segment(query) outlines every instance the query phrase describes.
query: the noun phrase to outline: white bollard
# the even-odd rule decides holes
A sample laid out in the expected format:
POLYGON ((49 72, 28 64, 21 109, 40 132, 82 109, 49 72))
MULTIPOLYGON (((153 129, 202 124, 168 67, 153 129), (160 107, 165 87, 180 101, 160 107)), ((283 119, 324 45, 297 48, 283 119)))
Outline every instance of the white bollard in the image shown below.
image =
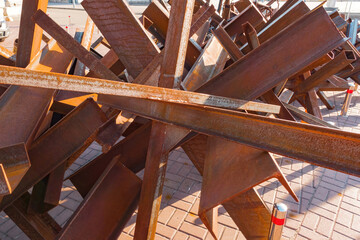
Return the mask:
POLYGON ((281 239, 283 226, 285 223, 286 216, 287 212, 287 207, 285 204, 281 203, 276 203, 274 206, 272 214, 271 221, 270 230, 268 239, 271 240, 279 240, 281 239))

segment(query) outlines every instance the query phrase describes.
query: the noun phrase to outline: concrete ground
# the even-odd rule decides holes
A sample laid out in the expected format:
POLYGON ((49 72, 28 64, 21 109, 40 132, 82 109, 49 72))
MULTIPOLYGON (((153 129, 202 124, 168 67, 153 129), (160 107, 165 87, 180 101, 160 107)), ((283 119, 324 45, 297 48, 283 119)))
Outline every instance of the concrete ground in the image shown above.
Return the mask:
MULTIPOLYGON (((276 203, 283 202, 289 207, 288 215, 283 233, 283 239, 360 239, 360 178, 314 166, 295 160, 279 156, 274 156, 301 202, 296 203, 276 180, 267 181, 256 187, 258 192, 270 208, 276 203)), ((205 239, 212 239, 197 215, 202 179, 196 169, 186 155, 181 149, 176 149, 170 154, 167 170, 161 210, 158 222, 156 239, 177 239, 182 240, 205 239)), ((340 116, 340 110, 345 96, 345 92, 327 92, 328 97, 336 104, 336 109, 329 111, 320 102, 324 120, 332 123, 346 131, 360 133, 360 94, 355 92, 348 116, 340 116)), ((50 214, 62 227, 83 200, 70 181, 65 181, 62 189, 60 205, 49 212, 50 214)), ((63 27, 69 26, 69 31, 72 35, 77 28, 81 27, 85 24, 86 18, 82 11, 65 9, 57 9, 49 8, 48 12, 51 17, 63 27)), ((219 233, 220 239, 245 239, 224 209, 219 207, 219 233)), ((28 239, 24 233, 1 211, 0 216, 0 239, 4 240, 11 239, 28 239)), ((93 159, 101 153, 101 147, 94 142, 66 172, 66 177, 93 159)), ((12 32, 9 38, 1 44, 12 49, 13 40, 17 37, 18 26, 19 22, 16 18, 15 21, 9 24, 12 32)), ((135 213, 119 238, 123 240, 132 239, 136 217, 135 213)), ((95 29, 95 35, 99 33, 95 29)))

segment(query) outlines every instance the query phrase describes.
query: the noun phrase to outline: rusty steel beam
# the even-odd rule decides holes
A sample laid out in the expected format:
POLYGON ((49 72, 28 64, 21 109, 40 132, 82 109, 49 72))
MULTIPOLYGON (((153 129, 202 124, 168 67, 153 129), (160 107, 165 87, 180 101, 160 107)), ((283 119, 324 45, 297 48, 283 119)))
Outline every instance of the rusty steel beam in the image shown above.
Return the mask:
POLYGON ((318 88, 319 91, 345 91, 350 88, 348 81, 343 79, 341 80, 340 81, 336 75, 334 75, 331 77, 325 82, 319 85, 318 88), (336 79, 336 81, 333 80, 336 79))
POLYGON ((241 28, 242 24, 249 22, 258 30, 262 28, 266 22, 266 20, 264 17, 253 3, 249 3, 251 4, 246 8, 229 22, 224 26, 224 28, 231 38, 232 36, 242 34, 243 32, 241 28))
POLYGON ((208 36, 208 32, 210 27, 210 22, 211 24, 210 18, 209 20, 205 22, 193 36, 192 35, 191 41, 195 41, 200 47, 204 47, 207 42, 207 40, 205 43, 205 41, 208 36))
POLYGON ((17 186, 22 178, 26 173, 30 167, 30 163, 26 148, 24 143, 18 144, 6 147, 0 149, 0 196, 11 194, 17 186))
MULTIPOLYGON (((91 46, 91 42, 95 25, 94 23, 88 15, 87 20, 85 26, 85 27, 81 41, 81 45, 87 50, 89 51, 91 46)), ((76 64, 74 71, 74 75, 83 76, 85 75, 85 66, 82 62, 78 61, 76 64)))
POLYGON ((155 24, 157 33, 161 36, 162 40, 165 40, 166 36, 169 19, 169 11, 163 6, 162 6, 160 2, 156 1, 152 1, 147 7, 142 14, 144 16, 152 22, 152 24, 155 24))
MULTIPOLYGON (((158 34, 160 34, 161 38, 165 40, 167 36, 168 27, 170 23, 169 20, 169 13, 161 4, 155 1, 151 3, 143 13, 143 16, 145 16, 153 22, 153 26, 155 27, 158 34)), ((200 54, 201 51, 199 49, 192 41, 187 42, 186 60, 188 65, 192 66, 200 54)), ((192 32, 196 32, 206 21, 205 17, 209 18, 208 15, 201 16, 200 15, 197 20, 196 25, 192 25, 192 21, 188 23, 187 27, 191 26, 192 32)))
MULTIPOLYGON (((106 167, 114 157, 121 156, 120 160, 127 168, 136 173, 144 169, 149 142, 151 129, 151 122, 148 122, 133 132, 114 146, 107 152, 100 155, 89 163, 67 178, 72 181, 72 182, 82 196, 85 197, 86 195, 97 180, 106 167)), ((183 129, 176 127, 172 129, 172 136, 176 139, 180 139, 183 133, 183 129)), ((169 151, 174 143, 166 147, 169 151)), ((188 131, 184 134, 188 133, 188 131)))
POLYGON ((275 20, 276 20, 292 7, 297 4, 303 0, 288 0, 290 1, 286 1, 273 15, 269 20, 266 25, 267 26, 273 22, 275 20))
MULTIPOLYGON (((210 137, 207 144, 207 151, 203 182, 202 187, 202 193, 200 201, 199 215, 203 222, 207 227, 215 239, 216 235, 212 227, 207 215, 214 207, 227 201, 270 178, 277 178, 294 198, 298 201, 296 195, 285 178, 276 162, 268 152, 241 145, 221 139, 210 137), (238 171, 245 173, 241 175, 245 178, 239 181, 238 171), (225 183, 220 189, 218 183, 225 183), (256 160, 262 163, 259 165, 254 163, 256 160), (227 159, 220 157, 227 155, 227 159), (256 177, 251 173, 256 172, 256 177), (261 170, 259 166, 265 167, 261 170)), ((227 33, 219 26, 217 30, 223 41, 223 46, 228 52, 234 61, 239 60, 243 55, 227 33)), ((248 22, 243 25, 243 30, 252 49, 257 48, 260 44, 255 30, 248 22)), ((263 95, 263 99, 282 106, 282 110, 281 117, 286 117, 290 114, 290 120, 295 120, 282 104, 275 94, 271 90, 263 95)))
POLYGON ((260 46, 260 42, 257 36, 257 33, 254 27, 248 22, 247 22, 242 25, 243 31, 246 37, 248 45, 249 45, 250 50, 252 50, 260 46))
POLYGON ((192 28, 190 30, 189 37, 192 37, 204 24, 208 19, 214 15, 216 11, 214 6, 213 5, 209 6, 205 5, 201 7, 193 16, 191 24, 192 28))
POLYGON ((258 32, 258 35, 260 43, 262 43, 274 36, 289 25, 290 24, 296 21, 305 15, 310 12, 310 10, 305 3, 301 0, 299 1, 294 1, 294 4, 287 9, 282 14, 277 17, 273 16, 266 26, 258 32))
POLYGON ((213 36, 212 36, 204 48, 201 54, 189 72, 184 79, 181 84, 183 89, 187 90, 196 89, 204 83, 222 71, 226 63, 228 54, 227 53, 220 44, 218 40, 213 36))
POLYGON ((25 68, 32 60, 40 50, 41 42, 43 33, 42 29, 33 22, 31 18, 35 12, 40 9, 46 13, 48 2, 48 0, 36 0, 32 1, 25 1, 22 5, 22 9, 20 23, 19 36, 18 41, 16 62, 16 66, 25 68))
MULTIPOLYGON (((209 137, 207 141, 206 155, 204 167, 202 187, 199 210, 199 215, 205 225, 210 225, 204 222, 206 213, 215 207, 245 192, 255 186, 271 178, 277 178, 294 199, 298 201, 296 195, 290 186, 273 157, 267 152, 239 144, 219 138, 209 137)), ((213 232, 211 233, 215 236, 213 232)))
POLYGON ((7 86, 1 86, 0 84, 0 98, 2 94, 3 95, 6 91, 8 88, 7 86))
POLYGON ((342 51, 342 52, 338 54, 335 58, 322 67, 317 71, 313 74, 307 78, 297 86, 294 88, 295 94, 299 94, 307 92, 316 87, 321 83, 344 68, 348 66, 354 61, 357 59, 352 51, 342 51))
POLYGON ((102 147, 103 152, 107 152, 119 139, 134 120, 136 116, 130 113, 122 111, 123 112, 118 112, 118 110, 112 109, 110 109, 110 111, 114 111, 110 114, 111 115, 107 114, 110 118, 107 123, 106 123, 100 128, 98 133, 96 137, 96 140, 102 147), (113 117, 110 116, 113 114, 113 117))
MULTIPOLYGON (((252 188, 245 192, 236 196, 223 204, 223 205, 231 217, 247 239, 261 238, 266 239, 268 235, 270 225, 269 222, 271 218, 271 214, 269 209, 255 190, 252 188)), ((207 136, 203 135, 198 135, 192 139, 191 143, 189 142, 182 145, 182 147, 201 175, 203 175, 204 167, 204 162, 206 155, 206 146, 207 136)))
POLYGON ((225 209, 238 227, 242 234, 248 239, 267 239, 270 227, 271 215, 270 211, 265 203, 259 195, 255 189, 251 189, 227 202, 223 203, 225 209))
MULTIPOLYGON (((267 103, 275 104, 280 106, 280 111, 278 115, 277 113, 277 116, 283 119, 294 121, 295 119, 282 103, 273 91, 272 89, 264 93, 260 98, 260 99, 267 103)), ((247 23, 243 24, 242 27, 246 37, 248 44, 249 48, 252 50, 259 47, 260 46, 260 42, 257 35, 256 31, 253 27, 248 21, 247 23)), ((227 43, 228 44, 224 47, 226 48, 228 52, 232 52, 232 56, 236 57, 236 56, 240 55, 241 51, 236 48, 236 46, 232 41, 227 43), (235 53, 234 52, 237 52, 237 54, 235 53)), ((235 58, 232 60, 236 61, 240 59, 241 58, 235 58)))
MULTIPOLYGON (((0 147, 3 147, 24 142, 28 147, 32 141, 42 120, 48 109, 54 90, 49 90, 14 86, 10 86, 0 99, 0 147)), ((62 46, 58 45, 55 41, 51 41, 34 59, 27 67, 29 69, 41 71, 64 72, 71 61, 71 55, 62 46)))
POLYGON ((8 206, 30 188, 67 160, 72 154, 82 147, 85 141, 92 137, 98 128, 107 120, 104 114, 98 106, 93 100, 88 99, 61 120, 57 124, 42 135, 32 144, 28 151, 29 157, 31 162, 31 166, 13 193, 4 197, 0 205, 0 209, 4 209, 8 206))
POLYGON ((249 0, 245 0, 243 1, 237 1, 234 3, 233 3, 235 8, 237 9, 239 13, 240 13, 246 9, 250 4, 251 6, 251 1, 249 0))
MULTIPOLYGON (((143 181, 139 203, 138 215, 135 228, 134 239, 155 239, 157 221, 160 208, 162 193, 167 165, 169 150, 167 150, 167 140, 166 136, 167 130, 170 126, 160 122, 153 121, 151 131, 149 146, 145 166, 143 181)), ((184 1, 177 1, 173 2, 170 12, 169 25, 167 31, 166 42, 164 50, 164 55, 160 70, 160 76, 158 84, 160 87, 169 88, 180 87, 181 78, 183 74, 184 65, 192 18, 195 0, 188 0, 184 1)))
POLYGON ((149 143, 150 138, 151 126, 151 121, 138 129, 122 140, 111 148, 107 153, 103 153, 86 165, 68 177, 77 189, 82 196, 85 197, 102 173, 110 163, 116 156, 121 156, 120 160, 123 165, 127 168, 136 173, 143 169, 145 166, 145 161, 149 143))
POLYGON ((41 124, 34 138, 35 139, 36 139, 46 131, 50 128, 53 115, 53 112, 50 110, 49 110, 41 124))
MULTIPOLYGON (((97 100, 97 94, 87 93, 80 93, 74 94, 73 98, 69 99, 69 92, 60 91, 56 96, 55 100, 61 101, 59 102, 55 102, 57 107, 60 102, 68 104, 75 106, 77 106, 87 98, 91 97, 95 100, 97 100)), ((113 72, 117 75, 118 75, 125 70, 125 68, 119 60, 115 52, 111 49, 105 55, 100 61, 103 64, 113 72)), ((94 71, 90 70, 86 77, 99 78, 94 71)), ((73 94, 73 92, 70 93, 73 94)))
POLYGON ((85 198, 79 207, 69 220, 57 237, 58 240, 69 239, 117 239, 128 221, 136 209, 140 194, 141 184, 141 180, 131 171, 124 166, 119 160, 119 158, 114 158, 107 167, 85 198))
POLYGON ((233 41, 221 25, 220 25, 214 30, 212 30, 213 35, 215 36, 223 47, 228 53, 232 59, 234 61, 238 60, 244 56, 245 55, 241 52, 233 41))
POLYGON ((360 69, 360 58, 359 58, 354 62, 352 63, 353 69, 347 69, 347 68, 343 70, 338 73, 337 72, 337 77, 338 76, 345 79, 348 77, 352 77, 354 75, 359 73, 360 69))
POLYGON ((185 63, 185 58, 187 49, 192 17, 194 5, 194 0, 185 1, 185 4, 178 4, 176 1, 171 8, 175 10, 170 10, 169 27, 167 31, 166 42, 164 49, 164 53, 163 62, 160 69, 160 77, 158 85, 161 87, 170 88, 180 88, 180 84, 183 72, 183 68, 185 63))
POLYGON ((170 103, 157 102, 149 100, 133 99, 119 97, 114 101, 99 101, 112 107, 122 109, 144 117, 173 124, 190 129, 203 134, 219 136, 257 148, 305 161, 320 166, 333 169, 355 175, 359 175, 360 164, 356 159, 358 148, 356 147, 358 143, 359 135, 352 133, 315 126, 259 116, 237 112, 228 111, 228 115, 211 108, 205 109, 196 106, 190 107, 186 107, 182 105, 170 103), (342 153, 344 150, 349 153, 345 157, 342 153), (281 136, 281 138, 274 138, 274 136, 281 136), (301 143, 297 140, 301 138, 301 143))
MULTIPOLYGON (((58 91, 54 99, 54 101, 58 101, 64 103, 66 103, 70 105, 77 106, 87 98, 91 97, 95 100, 97 100, 97 95, 71 91, 58 91)), ((85 26, 84 32, 81 34, 80 39, 75 39, 80 42, 81 42, 81 44, 86 50, 90 50, 91 41, 95 25, 89 16, 87 19, 85 26)), ((86 66, 81 61, 77 60, 76 59, 73 75, 82 76, 86 75, 85 74, 85 70, 86 66)), ((103 63, 102 58, 99 62, 103 63)), ((105 67, 109 68, 110 67, 105 65, 105 67)), ((96 73, 95 75, 94 73, 95 77, 97 77, 96 73)), ((118 59, 116 55, 115 55, 117 60, 118 59)))
POLYGON ((283 103, 286 107, 293 115, 310 124, 332 128, 338 129, 337 127, 322 120, 314 116, 301 110, 290 104, 284 103, 283 101, 283 103))
POLYGON ((293 79, 298 77, 306 73, 307 72, 311 71, 327 63, 332 60, 333 60, 334 56, 335 55, 331 52, 327 54, 318 59, 301 70, 295 74, 288 78, 289 79, 293 79))
MULTIPOLYGON (((134 80, 133 83, 143 84, 146 85, 157 86, 160 74, 160 66, 163 60, 164 51, 159 53, 161 54, 157 54, 153 59, 143 70, 134 80)), ((189 32, 196 31, 197 27, 196 24, 192 25, 189 32)), ((222 70, 217 70, 212 73, 216 74, 217 72, 222 70)), ((107 53, 103 59, 108 55, 107 53)), ((223 57, 226 58, 226 56, 223 57)))
MULTIPOLYGON (((161 202, 162 192, 166 171, 168 156, 168 151, 165 150, 166 132, 168 126, 164 123, 153 121, 151 131, 149 145, 146 159, 144 175, 139 204, 139 206, 135 228, 134 239, 154 239, 156 231, 157 220, 161 202)), ((174 9, 174 3, 171 8, 174 9)))
MULTIPOLYGON (((125 67, 121 62, 115 52, 111 49, 104 55, 104 57, 99 61, 103 64, 113 72, 117 75, 118 75, 125 70, 125 67)), ((88 77, 92 77, 96 78, 97 76, 95 72, 94 71, 90 71, 86 76, 88 77)))
MULTIPOLYGON (((242 52, 238 48, 227 33, 224 30, 221 26, 217 26, 219 27, 213 31, 218 39, 219 38, 222 45, 229 54, 234 62, 242 58, 243 56, 242 52)), ((286 109, 282 103, 274 93, 272 89, 261 96, 261 99, 266 102, 280 106, 280 110, 279 114, 277 114, 280 118, 290 120, 295 120, 291 113, 286 109)), ((256 30, 247 22, 242 26, 247 38, 248 42, 252 42, 251 49, 257 48, 260 44, 256 34, 256 30)))
MULTIPOLYGON (((260 44, 264 43, 264 42, 277 34, 285 28, 306 14, 310 12, 310 10, 307 6, 302 0, 298 0, 297 2, 288 9, 281 15, 275 19, 271 18, 263 28, 258 32, 258 36, 260 44)), ((247 43, 245 45, 241 47, 242 52, 246 53, 250 52, 250 49, 247 43)))
POLYGON ((49 240, 54 239, 61 229, 57 222, 47 213, 41 214, 28 214, 26 211, 30 198, 30 194, 26 191, 20 198, 15 201, 8 207, 4 211, 23 232, 31 239, 44 239, 49 240))
POLYGON ((230 0, 225 0, 222 11, 222 17, 224 20, 228 20, 230 17, 230 11, 231 13, 230 6, 230 0))
POLYGON ((229 97, 244 99, 255 99, 270 90, 282 81, 286 79, 325 54, 345 41, 340 34, 323 8, 319 8, 295 22, 253 51, 245 56, 199 88, 199 92, 204 92, 216 94, 229 97), (317 38, 316 45, 313 40, 315 36, 317 38), (273 70, 281 68, 281 72, 273 70), (291 46, 286 47, 285 44, 291 44, 291 46), (287 63, 292 62, 291 66, 287 63), (303 36, 312 36, 311 38, 303 36), (262 66, 260 69, 256 66, 262 66), (296 44, 296 48, 292 47, 296 44), (277 44, 280 42, 284 44, 277 44))
MULTIPOLYGON (((61 91, 59 91, 56 95, 55 99, 53 100, 68 103, 72 105, 77 106, 88 97, 92 97, 97 100, 97 96, 90 96, 86 94, 77 92, 61 91)), ((86 22, 84 31, 81 35, 81 39, 77 41, 81 41, 81 45, 87 50, 90 50, 91 41, 94 29, 95 24, 93 22, 90 17, 88 17, 86 22)), ((73 75, 82 76, 86 75, 85 74, 85 70, 86 66, 81 62, 77 60, 75 66, 74 70, 73 75)), ((107 67, 109 66, 104 65, 107 67)))
POLYGON ((277 114, 275 115, 282 119, 293 121, 296 119, 294 117, 290 112, 283 104, 275 93, 271 90, 261 96, 261 98, 264 102, 280 106, 280 112, 277 114))
POLYGON ((66 168, 66 163, 63 163, 53 171, 47 176, 39 182, 33 186, 29 203, 27 210, 28 213, 44 213, 50 210, 58 205, 60 200, 61 191, 63 183, 64 176, 66 168))
POLYGON ((16 55, 13 52, 2 46, 0 46, 0 64, 3 65, 11 66, 15 66, 16 59, 16 55))
POLYGON ((337 27, 338 29, 342 31, 346 30, 346 27, 348 23, 341 17, 339 12, 338 11, 334 11, 330 16, 334 23, 337 27))
POLYGON ((32 19, 43 29, 58 41, 65 48, 76 57, 84 64, 102 78, 107 79, 114 80, 118 80, 118 77, 105 66, 94 56, 88 51, 78 42, 73 38, 62 28, 57 24, 47 15, 43 11, 39 10, 35 14, 32 19))
MULTIPOLYGON (((97 142, 102 145, 104 151, 108 151, 111 146, 115 143, 127 128, 135 117, 130 114, 125 112, 121 112, 116 118, 114 115, 113 119, 109 119, 109 122, 103 126, 99 129, 99 133, 96 138, 97 142)), ((161 53, 156 56, 140 74, 132 81, 135 83, 157 86, 158 80, 160 72, 160 64, 162 60, 163 54, 161 53)), ((110 67, 116 73, 122 72, 125 68, 121 63, 118 58, 116 54, 113 50, 110 50, 101 60, 105 65, 110 67)), ((91 74, 86 75, 90 76, 91 74)), ((96 96, 97 99, 97 93, 96 96)))
POLYGON ((130 75, 135 79, 159 52, 159 50, 155 44, 147 34, 145 29, 131 11, 125 1, 121 0, 86 0, 81 3, 84 8, 95 23, 96 25, 112 47, 127 70, 130 75), (130 46, 129 42, 133 43, 130 46))
POLYGON ((327 97, 323 91, 319 91, 319 89, 316 93, 319 98, 324 104, 327 108, 329 110, 331 110, 335 108, 335 104, 332 103, 327 97))
POLYGON ((210 106, 222 108, 227 108, 237 110, 246 110, 275 113, 279 113, 279 107, 272 105, 249 101, 245 101, 203 94, 172 89, 167 89, 143 85, 128 83, 91 78, 86 78, 78 76, 71 76, 63 74, 49 73, 43 73, 14 67, 0 66, 0 73, 2 77, 0 80, 1 83, 53 89, 64 90, 87 92, 94 92, 98 94, 102 94, 111 95, 134 98, 150 99, 159 101, 172 102, 189 105, 210 106))
POLYGON ((316 91, 313 89, 309 91, 305 95, 303 103, 305 108, 306 108, 307 112, 313 115, 322 120, 322 116, 318 102, 316 95, 316 91))

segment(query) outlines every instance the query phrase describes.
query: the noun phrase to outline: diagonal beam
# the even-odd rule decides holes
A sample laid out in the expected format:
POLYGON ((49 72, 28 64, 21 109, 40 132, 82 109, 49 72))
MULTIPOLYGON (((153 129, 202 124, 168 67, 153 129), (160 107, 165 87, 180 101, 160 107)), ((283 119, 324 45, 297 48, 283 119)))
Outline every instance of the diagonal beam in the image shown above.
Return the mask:
MULTIPOLYGON (((211 209, 231 199, 266 180, 272 178, 277 178, 294 198, 298 200, 296 196, 276 162, 268 152, 224 140, 219 138, 209 137, 207 142, 206 157, 204 168, 204 175, 202 187, 202 193, 200 201, 199 215, 203 222, 208 228, 214 237, 216 236, 213 230, 211 230, 209 222, 206 216, 211 209), (227 156, 225 159, 220 156, 227 156)), ((239 60, 243 55, 223 28, 219 25, 217 29, 213 31, 222 44, 234 61, 239 60)), ((259 47, 259 43, 255 29, 248 22, 242 26, 248 42, 253 48, 259 47)), ((284 107, 271 90, 261 97, 268 101, 274 102, 282 106, 282 111, 284 111, 284 107)), ((260 229, 256 228, 254 231, 260 229)))
POLYGON ((189 72, 184 79, 181 84, 183 89, 191 91, 192 89, 196 89, 204 83, 222 71, 226 63, 228 55, 227 53, 220 44, 218 40, 213 36, 212 36, 204 48, 201 54, 189 72))
POLYGON ((16 56, 13 52, 2 46, 0 46, 0 64, 2 65, 15 66, 16 56))
POLYGON ((0 169, 1 167, 0 176, 0 196, 5 195, 13 193, 12 192, 17 186, 22 178, 26 173, 30 166, 30 162, 25 145, 22 143, 11 146, 5 147, 0 149, 0 169))
MULTIPOLYGON (((36 129, 47 111, 51 98, 54 94, 54 90, 49 90, 14 86, 10 86, 6 92, 0 97, 0 147, 7 146, 24 142, 28 147, 36 133, 36 129)), ((29 64, 28 69, 37 70, 57 72, 65 72, 66 69, 71 60, 72 56, 62 47, 54 41, 52 41, 35 57, 33 62, 29 64)))
MULTIPOLYGON (((211 230, 210 225, 206 217, 207 213, 217 206, 237 197, 237 196, 246 192, 253 187, 271 178, 277 178, 291 195, 294 199, 298 201, 296 195, 290 186, 275 160, 268 152, 232 142, 220 138, 208 137, 207 144, 203 175, 203 179, 199 210, 199 215, 202 220, 214 237, 216 237, 215 232, 211 230)), ((189 140, 189 145, 193 142, 189 140)))
POLYGON ((98 106, 92 99, 88 99, 82 104, 77 107, 54 126, 36 140, 31 146, 28 151, 29 157, 31 162, 31 166, 13 193, 4 197, 0 205, 0 209, 4 209, 23 194, 34 185, 63 163, 75 152, 83 146, 84 142, 91 138, 99 127, 107 120, 104 114, 98 106))
POLYGON ((47 32, 71 53, 75 55, 81 62, 87 66, 102 78, 107 79, 114 80, 118 80, 118 77, 105 66, 93 55, 88 51, 78 42, 73 38, 62 28, 56 23, 47 15, 43 11, 39 10, 34 14, 32 19, 43 29, 47 32))
POLYGON ((193 15, 192 24, 191 22, 192 27, 190 30, 189 37, 192 37, 204 24, 208 19, 214 15, 216 11, 214 5, 209 5, 211 6, 205 5, 204 5, 193 15))
POLYGON ((224 96, 243 99, 254 99, 262 95, 284 80, 326 54, 345 41, 323 8, 319 8, 303 17, 251 52, 199 88, 199 92, 203 92, 217 94, 224 96), (312 39, 317 38, 316 44, 312 39), (291 65, 287 64, 292 61, 291 65), (280 42, 285 44, 278 44, 280 42), (292 46, 299 46, 295 48, 292 46))
MULTIPOLYGON (((293 116, 291 114, 282 103, 275 94, 272 89, 260 96, 260 99, 267 103, 278 105, 281 107, 280 112, 277 116, 283 119, 290 120, 295 120, 293 116)), ((256 31, 251 25, 251 24, 247 22, 242 26, 249 46, 251 50, 252 50, 260 46, 260 44, 256 31)), ((228 52, 235 52, 234 51, 239 53, 237 55, 240 55, 241 51, 234 47, 230 47, 229 49, 229 45, 226 45, 225 49, 226 48, 228 52)), ((230 43, 229 41, 230 46, 235 45, 232 41, 230 43)), ((239 58, 234 58, 235 61, 241 59, 239 58)), ((236 54, 234 53, 232 55, 236 56, 236 54)))
POLYGON ((41 28, 34 23, 31 18, 36 11, 40 9, 45 12, 47 11, 48 0, 26 0, 28 1, 23 1, 22 8, 20 24, 18 43, 17 49, 16 66, 25 68, 32 60, 40 50, 41 43, 42 37, 43 32, 41 28))
MULTIPOLYGON (((93 33, 95 25, 94 23, 88 15, 87 19, 82 37, 81 41, 81 45, 87 50, 90 50, 93 33)), ((74 70, 74 75, 83 76, 85 75, 85 66, 82 62, 78 61, 74 70)))
POLYGON ((57 223, 48 213, 40 214, 28 214, 26 211, 30 199, 30 195, 27 191, 18 199, 12 204, 3 211, 14 221, 14 223, 31 239, 54 239, 61 229, 61 228, 57 223))
POLYGON ((343 51, 337 55, 334 59, 330 61, 313 74, 307 78, 297 86, 296 86, 294 90, 295 94, 299 94, 306 93, 320 84, 330 77, 346 67, 356 60, 356 59, 355 55, 353 51, 343 51))
POLYGON ((86 0, 81 3, 84 8, 118 56, 121 61, 124 65, 129 73, 135 79, 159 52, 159 50, 155 44, 150 38, 146 31, 139 21, 131 11, 126 2, 122 0, 86 0))
POLYGON ((240 13, 224 26, 224 27, 228 34, 232 37, 236 35, 241 35, 243 32, 241 27, 244 23, 249 22, 258 30, 262 28, 265 24, 266 20, 255 5, 251 2, 250 2, 248 6, 240 13))
MULTIPOLYGON (((293 1, 294 4, 284 11, 281 15, 277 16, 274 15, 266 24, 266 26, 259 31, 258 30, 258 35, 259 41, 261 44, 265 42, 267 40, 274 36, 291 24, 293 23, 306 14, 310 12, 310 10, 307 6, 304 1, 300 0, 295 0, 297 1, 293 1)), ((248 53, 250 50, 248 44, 246 44, 241 48, 244 53, 248 53)), ((276 14, 280 11, 281 10, 279 10, 276 14)), ((291 1, 287 1, 287 3, 289 2, 291 1)))
MULTIPOLYGON (((155 27, 157 32, 161 37, 161 38, 165 40, 167 35, 167 32, 169 24, 169 14, 167 10, 159 3, 156 1, 152 1, 142 14, 153 22, 153 26, 155 27)), ((194 17, 198 17, 195 22, 188 23, 188 26, 192 26, 190 32, 189 36, 191 37, 205 22, 211 16, 213 12, 210 12, 214 8, 210 8, 210 11, 206 11, 201 15, 194 14, 194 17)), ((187 45, 186 58, 188 65, 192 66, 198 57, 200 53, 199 49, 195 46, 193 42, 189 40, 187 45)), ((187 41, 187 39, 183 41, 187 41)))
POLYGON ((312 115, 301 110, 292 105, 283 102, 284 106, 294 115, 301 119, 302 120, 310 124, 322 126, 332 128, 338 129, 337 127, 312 115))
POLYGON ((239 228, 243 235, 247 237, 247 239, 268 239, 269 227, 271 219, 270 211, 255 189, 251 189, 240 195, 234 198, 227 202, 223 203, 223 205, 226 210, 239 228))
POLYGON ((77 189, 82 196, 85 197, 102 173, 110 163, 112 159, 118 156, 121 156, 120 160, 123 165, 135 173, 139 172, 141 170, 145 167, 145 161, 149 143, 151 128, 151 121, 138 129, 122 140, 111 148, 107 153, 103 153, 86 165, 68 177, 77 189))
MULTIPOLYGON (((266 239, 269 231, 271 215, 270 211, 266 205, 258 194, 255 189, 251 188, 246 192, 236 196, 223 204, 224 207, 244 235, 248 239, 257 239, 259 238, 266 239)), ((207 136, 199 135, 192 139, 191 143, 189 142, 182 145, 182 147, 201 175, 203 175, 204 167, 204 161, 206 154, 206 146, 207 136)))
MULTIPOLYGON (((15 150, 17 145, 24 143, 27 148, 32 142, 43 118, 44 118, 49 106, 51 98, 55 91, 47 89, 40 89, 14 86, 10 86, 0 99, 0 148, 11 146, 15 150)), ((64 72, 71 60, 71 55, 54 41, 50 41, 33 59, 33 61, 28 65, 28 69, 34 69, 46 71, 64 72)), ((12 192, 12 188, 16 186, 24 175, 30 164, 29 162, 27 166, 14 172, 7 170, 8 166, 3 166, 2 174, 9 174, 9 176, 2 175, 2 184, 7 183, 8 193, 12 192)), ((23 165, 23 161, 11 164, 14 165, 23 165)))
POLYGON ((118 237, 135 210, 137 206, 140 194, 141 184, 142 181, 131 171, 124 166, 119 160, 119 158, 114 158, 99 178, 76 211, 69 220, 57 237, 57 239, 115 239, 118 237))

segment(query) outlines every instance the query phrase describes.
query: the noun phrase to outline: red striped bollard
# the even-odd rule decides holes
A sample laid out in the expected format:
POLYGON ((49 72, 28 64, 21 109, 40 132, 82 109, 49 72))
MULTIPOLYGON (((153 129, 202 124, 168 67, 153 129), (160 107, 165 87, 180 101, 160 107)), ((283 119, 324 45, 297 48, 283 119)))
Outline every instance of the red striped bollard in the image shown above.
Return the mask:
POLYGON ((353 83, 349 83, 349 87, 350 86, 346 93, 343 105, 341 110, 341 114, 342 116, 346 116, 349 109, 349 108, 351 101, 352 96, 355 89, 356 89, 356 85, 353 83))
POLYGON ((287 207, 285 204, 281 203, 275 203, 272 214, 271 221, 270 230, 268 239, 271 240, 280 240, 281 238, 283 226, 284 226, 287 212, 287 207))

